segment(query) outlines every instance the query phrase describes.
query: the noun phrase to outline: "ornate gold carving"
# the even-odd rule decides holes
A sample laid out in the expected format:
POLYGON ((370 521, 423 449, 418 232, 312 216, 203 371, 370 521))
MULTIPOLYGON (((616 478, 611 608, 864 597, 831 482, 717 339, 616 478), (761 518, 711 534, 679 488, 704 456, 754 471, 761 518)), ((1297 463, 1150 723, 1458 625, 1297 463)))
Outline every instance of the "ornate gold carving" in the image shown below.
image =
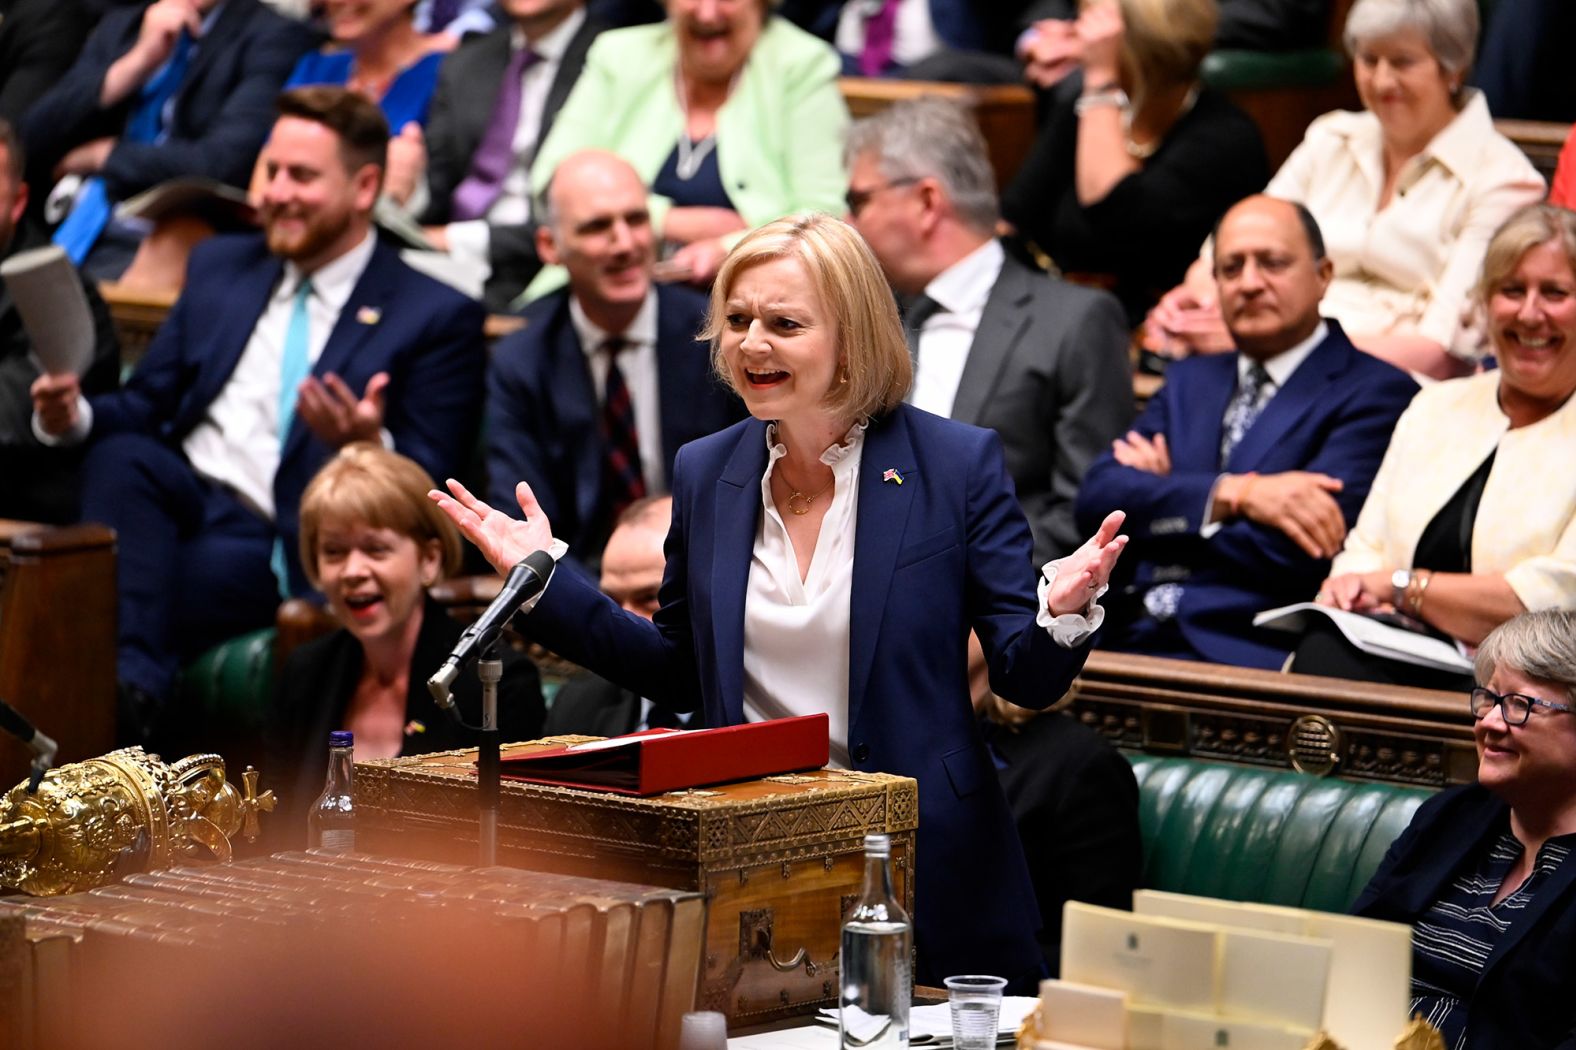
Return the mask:
POLYGON ((34 795, 23 782, 0 800, 0 885, 36 895, 54 895, 88 890, 129 871, 161 869, 185 861, 204 859, 230 860, 230 838, 240 833, 250 842, 258 832, 257 813, 275 808, 272 792, 256 795, 257 774, 250 769, 243 775, 244 791, 226 781, 224 759, 212 754, 192 755, 170 765, 136 747, 50 770, 34 795))

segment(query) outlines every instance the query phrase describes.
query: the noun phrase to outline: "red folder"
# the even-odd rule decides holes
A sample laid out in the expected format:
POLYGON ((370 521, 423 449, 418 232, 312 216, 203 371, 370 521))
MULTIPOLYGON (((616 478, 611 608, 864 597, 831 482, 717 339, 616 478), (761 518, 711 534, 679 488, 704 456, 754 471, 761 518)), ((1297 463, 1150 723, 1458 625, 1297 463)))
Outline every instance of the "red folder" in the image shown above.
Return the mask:
POLYGON ((829 758, 828 715, 816 714, 726 727, 695 730, 656 729, 605 740, 548 749, 503 759, 501 773, 508 779, 588 789, 628 795, 648 795, 718 783, 823 767, 829 758))

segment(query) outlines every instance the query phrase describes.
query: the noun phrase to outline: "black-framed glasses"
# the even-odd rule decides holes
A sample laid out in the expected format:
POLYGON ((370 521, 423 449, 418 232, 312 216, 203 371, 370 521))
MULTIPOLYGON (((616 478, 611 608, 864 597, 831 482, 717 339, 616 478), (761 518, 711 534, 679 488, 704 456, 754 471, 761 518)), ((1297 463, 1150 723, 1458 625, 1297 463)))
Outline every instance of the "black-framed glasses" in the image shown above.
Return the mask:
POLYGON ((1518 693, 1499 694, 1480 686, 1474 688, 1469 695, 1470 710, 1474 718, 1480 720, 1485 717, 1494 706, 1499 705, 1506 725, 1518 726, 1526 723, 1534 706, 1544 707, 1555 711, 1568 712, 1576 711, 1576 707, 1518 693))
POLYGON ((876 194, 888 189, 911 185, 921 180, 918 176, 908 176, 894 179, 866 189, 860 190, 849 189, 844 198, 848 214, 853 217, 857 217, 860 212, 876 194))

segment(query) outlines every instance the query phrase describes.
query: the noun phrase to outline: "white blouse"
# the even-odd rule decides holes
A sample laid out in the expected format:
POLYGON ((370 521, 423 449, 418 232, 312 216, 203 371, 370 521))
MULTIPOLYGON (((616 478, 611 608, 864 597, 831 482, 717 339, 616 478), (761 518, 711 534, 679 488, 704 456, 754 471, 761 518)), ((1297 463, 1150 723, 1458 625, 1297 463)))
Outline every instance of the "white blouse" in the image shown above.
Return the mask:
MULTIPOLYGON (((747 722, 820 713, 828 715, 831 766, 848 768, 849 651, 851 590, 857 519, 858 481, 866 425, 861 422, 822 454, 819 460, 833 469, 834 482, 808 571, 801 581, 795 549, 770 492, 771 476, 776 462, 786 454, 786 447, 776 440, 775 424, 767 427, 768 463, 760 483, 763 507, 752 553, 744 611, 744 714, 747 722)), ((1062 559, 1045 564, 1038 587, 1038 625, 1050 632, 1057 645, 1070 649, 1084 643, 1103 621, 1105 611, 1097 602, 1109 587, 1098 588, 1084 613, 1051 616, 1046 606, 1048 590, 1062 559)))
POLYGON ((767 428, 768 462, 761 481, 763 506, 753 550, 746 595, 744 631, 744 712, 747 722, 818 713, 828 714, 832 766, 847 768, 850 606, 858 496, 858 480, 865 426, 859 423, 845 435, 844 443, 831 445, 819 459, 833 469, 834 483, 807 574, 801 581, 795 549, 771 494, 771 477, 777 461, 787 454, 785 446, 776 440, 776 425, 767 428))

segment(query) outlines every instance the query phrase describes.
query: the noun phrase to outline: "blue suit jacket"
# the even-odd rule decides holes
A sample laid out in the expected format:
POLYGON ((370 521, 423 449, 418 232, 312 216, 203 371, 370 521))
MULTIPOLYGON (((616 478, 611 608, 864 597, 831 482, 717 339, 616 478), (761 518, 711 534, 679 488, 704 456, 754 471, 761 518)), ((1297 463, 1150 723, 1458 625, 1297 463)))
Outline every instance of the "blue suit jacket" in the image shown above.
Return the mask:
POLYGON ((1141 596, 1154 583, 1177 579, 1184 587, 1177 621, 1186 640, 1202 659, 1234 665, 1279 668, 1296 636, 1251 627, 1254 613, 1312 597, 1329 569, 1329 560, 1310 558, 1280 530, 1242 518, 1231 519, 1207 540, 1200 536, 1211 490, 1220 473, 1315 471, 1342 479, 1345 487, 1336 496, 1349 529, 1355 521, 1388 444, 1390 432, 1418 387, 1405 373, 1356 349, 1332 320, 1329 333, 1273 397, 1222 468, 1219 459, 1223 415, 1237 385, 1237 354, 1198 356, 1168 368, 1166 382, 1132 428, 1147 437, 1164 433, 1172 460, 1171 474, 1161 477, 1119 465, 1109 450, 1088 470, 1077 500, 1077 520, 1086 527, 1114 509, 1126 510, 1131 582, 1113 602, 1106 630, 1119 647, 1121 624, 1142 613, 1141 596))
MULTIPOLYGON (((568 290, 561 290, 532 302, 525 310, 526 327, 497 344, 488 371, 488 490, 490 504, 520 516, 513 489, 519 480, 527 480, 559 536, 585 556, 600 548, 612 525, 602 491, 605 440, 601 431, 599 401, 580 340, 571 319, 568 290)), ((684 286, 657 286, 657 351, 664 477, 671 479, 674 459, 683 444, 727 427, 744 416, 741 403, 712 373, 708 346, 695 338, 704 321, 707 296, 684 286)))
MULTIPOLYGON (((437 479, 461 472, 473 443, 484 369, 483 312, 481 305, 406 266, 391 249, 378 244, 313 369, 314 376, 335 372, 359 395, 373 374, 386 370, 392 379, 385 393, 385 427, 393 436, 395 449, 419 463, 437 479)), ((127 431, 151 434, 176 447, 201 420, 232 375, 282 270, 283 262, 268 252, 260 235, 216 237, 198 246, 192 254, 184 291, 124 389, 91 399, 94 437, 127 431)), ((300 492, 333 451, 315 436, 297 414, 283 446, 273 486, 277 529, 283 539, 296 594, 310 591, 296 559, 300 492)))
MULTIPOLYGON (((1020 844, 969 703, 966 642, 970 627, 978 633, 990 663, 992 689, 1021 706, 1042 707, 1061 697, 1081 666, 1087 649, 1063 650, 1037 625, 1030 529, 1014 497, 997 435, 902 405, 867 430, 861 463, 850 615, 849 749, 854 768, 916 777, 920 801, 915 920, 921 982, 970 971, 1028 977, 1040 972, 1037 907, 1020 844), (889 468, 902 474, 902 484, 882 480, 889 468)), ((527 622, 529 633, 552 649, 645 696, 683 710, 702 702, 708 726, 743 722, 744 613, 751 558, 762 507, 760 483, 766 464, 765 423, 751 419, 682 449, 674 472, 674 512, 659 610, 653 623, 623 611, 576 574, 559 572, 527 622)))
MULTIPOLYGON (((1576 1050, 1576 855, 1572 855, 1538 888, 1530 904, 1514 916, 1489 955, 1469 1003, 1465 1050, 1501 1050, 1512 1047, 1576 1050)), ((1509 806, 1479 785, 1472 783, 1440 793, 1422 804, 1407 829, 1390 847, 1377 872, 1353 906, 1353 914, 1413 925, 1432 905, 1468 861, 1504 829, 1509 806)))
MULTIPOLYGON (((275 119, 274 101, 297 59, 314 44, 314 36, 304 25, 282 17, 256 0, 227 0, 208 33, 200 40, 174 104, 168 138, 156 144, 121 142, 113 149, 101 172, 111 199, 122 199, 166 180, 184 176, 206 176, 244 188, 252 172, 253 162, 275 119)), ((146 3, 112 9, 90 35, 80 55, 63 77, 30 108, 21 128, 36 192, 48 193, 50 170, 72 147, 103 136, 121 136, 136 95, 109 110, 99 107, 99 92, 109 67, 136 43, 146 3)))

